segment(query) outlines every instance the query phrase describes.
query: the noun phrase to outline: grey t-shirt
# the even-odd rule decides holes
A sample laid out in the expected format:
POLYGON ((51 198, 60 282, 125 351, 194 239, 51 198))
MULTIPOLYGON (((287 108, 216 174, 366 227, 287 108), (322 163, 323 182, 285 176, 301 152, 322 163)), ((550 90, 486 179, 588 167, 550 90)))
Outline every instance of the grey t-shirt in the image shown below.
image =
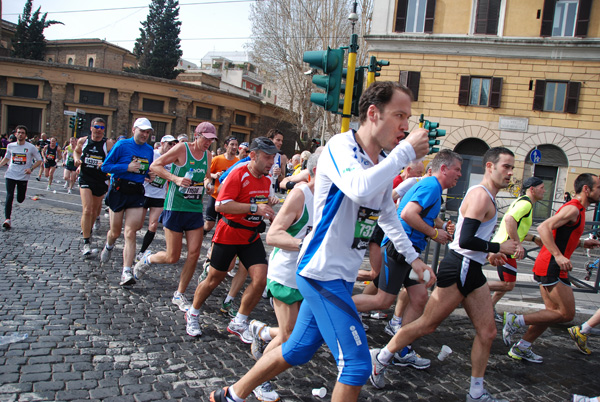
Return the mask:
POLYGON ((25 169, 30 169, 34 162, 42 159, 39 150, 32 144, 26 141, 23 145, 19 145, 17 141, 12 143, 8 144, 6 154, 9 159, 9 163, 5 178, 16 180, 25 181, 29 180, 30 175, 25 173, 25 169))

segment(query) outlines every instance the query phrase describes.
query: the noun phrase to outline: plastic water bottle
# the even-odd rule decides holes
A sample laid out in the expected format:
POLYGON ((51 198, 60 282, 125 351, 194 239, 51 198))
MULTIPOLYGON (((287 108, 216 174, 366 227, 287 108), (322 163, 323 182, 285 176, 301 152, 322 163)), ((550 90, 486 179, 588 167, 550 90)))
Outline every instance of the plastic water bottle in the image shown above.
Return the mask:
POLYGON ((29 337, 27 333, 22 333, 14 332, 14 333, 4 336, 0 336, 0 345, 4 345, 21 341, 29 337))
MULTIPOLYGON (((189 179, 192 180, 193 176, 193 170, 191 167, 190 170, 187 172, 186 173, 184 177, 189 179)), ((187 191, 185 187, 180 187, 179 190, 182 193, 186 193, 186 191, 187 191)))

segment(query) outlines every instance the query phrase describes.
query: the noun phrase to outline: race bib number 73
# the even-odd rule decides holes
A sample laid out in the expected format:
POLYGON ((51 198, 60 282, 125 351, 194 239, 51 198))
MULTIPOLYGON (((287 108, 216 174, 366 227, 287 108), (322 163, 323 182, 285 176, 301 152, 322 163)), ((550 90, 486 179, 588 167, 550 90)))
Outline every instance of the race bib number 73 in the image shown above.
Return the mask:
POLYGON ((379 217, 380 211, 364 207, 359 207, 357 218, 355 225, 354 236, 352 248, 362 250, 367 248, 369 240, 373 233, 377 224, 377 221, 379 217))

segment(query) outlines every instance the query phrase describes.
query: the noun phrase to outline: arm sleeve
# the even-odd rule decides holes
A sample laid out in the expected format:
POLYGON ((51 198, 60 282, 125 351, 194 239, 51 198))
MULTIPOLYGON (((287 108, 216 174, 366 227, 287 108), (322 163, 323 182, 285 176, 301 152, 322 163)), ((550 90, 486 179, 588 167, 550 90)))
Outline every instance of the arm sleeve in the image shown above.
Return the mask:
POLYGON ((413 248, 412 243, 406 234, 402 225, 396 214, 396 209, 391 196, 391 180, 388 184, 390 189, 385 192, 381 213, 378 224, 393 243, 397 251, 404 256, 406 260, 410 265, 419 255, 413 248))
POLYGON ((479 220, 464 217, 459 240, 459 244, 460 248, 476 251, 496 253, 500 251, 500 244, 486 241, 476 236, 476 232, 481 224, 479 220))
POLYGON ((119 159, 120 155, 120 147, 118 143, 112 147, 107 156, 104 162, 102 163, 101 170, 106 173, 123 173, 127 172, 128 167, 130 163, 117 163, 119 159))
MULTIPOLYGON (((400 172, 402 168, 409 164, 416 156, 410 143, 402 142, 392 150, 387 157, 376 165, 367 169, 363 169, 359 160, 348 156, 349 148, 342 146, 337 146, 334 151, 331 141, 321 157, 327 155, 335 169, 329 176, 337 187, 354 202, 360 204, 368 202, 374 195, 379 193, 392 183, 394 177, 400 172)), ((391 192, 389 197, 391 201, 391 192)))

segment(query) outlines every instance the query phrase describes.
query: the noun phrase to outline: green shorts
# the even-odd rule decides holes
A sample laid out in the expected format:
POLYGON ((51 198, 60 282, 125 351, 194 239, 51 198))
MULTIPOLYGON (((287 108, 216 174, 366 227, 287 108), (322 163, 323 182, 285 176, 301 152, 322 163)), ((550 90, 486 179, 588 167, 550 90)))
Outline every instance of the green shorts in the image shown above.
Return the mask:
POLYGON ((300 302, 304 299, 298 289, 291 288, 283 285, 277 282, 267 278, 267 284, 268 296, 276 299, 286 304, 291 305, 297 302, 300 302))

